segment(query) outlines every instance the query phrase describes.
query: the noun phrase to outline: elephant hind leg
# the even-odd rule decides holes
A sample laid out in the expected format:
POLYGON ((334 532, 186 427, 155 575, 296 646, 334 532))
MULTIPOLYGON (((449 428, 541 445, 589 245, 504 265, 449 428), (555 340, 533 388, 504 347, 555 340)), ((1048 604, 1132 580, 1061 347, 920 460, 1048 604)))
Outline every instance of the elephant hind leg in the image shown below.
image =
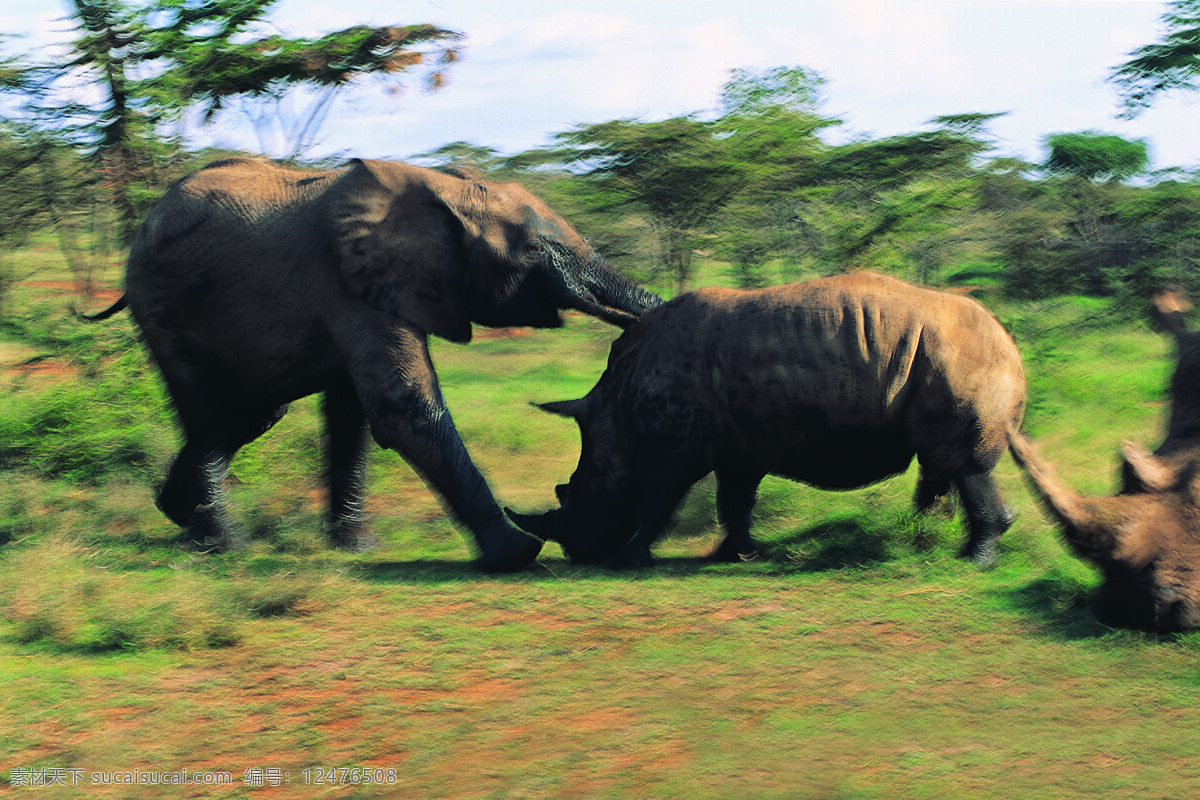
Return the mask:
POLYGON ((194 547, 206 550, 225 550, 241 546, 242 542, 229 517, 224 486, 233 457, 240 448, 273 426, 286 413, 287 405, 250 413, 217 404, 201 404, 190 400, 180 403, 177 398, 177 406, 187 439, 170 468, 167 479, 158 490, 156 504, 163 513, 176 524, 187 529, 183 539, 194 547))
POLYGON ((369 550, 378 544, 378 540, 366 531, 365 489, 367 470, 367 456, 370 438, 365 413, 352 384, 348 379, 330 386, 325 392, 322 407, 326 426, 329 499, 327 533, 332 546, 353 551, 369 550))
POLYGON ((1012 524, 1013 516, 1000 497, 993 475, 989 472, 961 475, 955 479, 967 514, 969 526, 968 539, 959 555, 989 569, 994 564, 996 555, 996 541, 1012 524))

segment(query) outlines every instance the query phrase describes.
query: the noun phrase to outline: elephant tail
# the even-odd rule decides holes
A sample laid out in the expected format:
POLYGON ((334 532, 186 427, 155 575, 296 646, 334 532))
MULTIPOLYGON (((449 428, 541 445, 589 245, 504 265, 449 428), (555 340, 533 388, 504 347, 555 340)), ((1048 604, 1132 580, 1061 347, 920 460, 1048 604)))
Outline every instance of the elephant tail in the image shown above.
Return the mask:
POLYGON ((75 309, 72 309, 78 318, 88 322, 100 321, 105 320, 120 312, 128 307, 128 302, 127 295, 123 294, 121 297, 105 310, 92 314, 86 314, 75 309))

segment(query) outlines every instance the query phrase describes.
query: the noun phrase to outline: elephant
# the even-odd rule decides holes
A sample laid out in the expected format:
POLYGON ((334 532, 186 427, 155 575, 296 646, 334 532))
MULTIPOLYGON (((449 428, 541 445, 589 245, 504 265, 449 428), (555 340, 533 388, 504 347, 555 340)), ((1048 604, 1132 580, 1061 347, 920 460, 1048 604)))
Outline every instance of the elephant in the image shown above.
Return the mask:
POLYGON ((341 169, 313 172, 290 169, 261 160, 237 158, 216 162, 176 182, 156 204, 133 236, 123 298, 90 319, 105 319, 128 306, 166 383, 186 439, 157 494, 157 506, 198 547, 220 549, 238 544, 222 488, 233 454, 276 424, 294 400, 320 392, 327 439, 328 533, 333 545, 360 550, 376 543, 364 526, 364 480, 369 438, 401 454, 443 498, 453 516, 473 534, 483 569, 508 572, 531 564, 543 544, 510 525, 460 439, 440 389, 426 341, 430 335, 461 343, 472 339, 472 325, 560 327, 560 310, 574 309, 624 327, 662 301, 612 268, 568 223, 520 185, 486 181, 394 162, 356 159, 341 169))
POLYGON ((1166 633, 1200 626, 1200 334, 1188 329, 1183 315, 1191 306, 1179 292, 1163 292, 1154 299, 1152 318, 1176 338, 1176 365, 1171 381, 1171 401, 1165 440, 1152 454, 1129 442, 1123 443, 1120 470, 1123 485, 1113 497, 1082 497, 1061 481, 1030 438, 1017 430, 1010 431, 1010 447, 1016 460, 1024 467, 1033 490, 1059 524, 1072 551, 1099 568, 1104 576, 1094 608, 1102 623, 1166 633))
POLYGON ((721 562, 752 558, 758 550, 749 528, 758 485, 765 475, 774 474, 826 489, 861 488, 907 470, 915 455, 921 467, 915 501, 922 510, 956 487, 965 505, 970 531, 961 555, 987 567, 995 561, 995 541, 1012 522, 991 474, 1007 447, 1006 425, 1022 420, 1025 402, 1025 372, 1016 345, 1000 323, 980 303, 964 296, 917 287, 894 278, 868 272, 853 273, 758 290, 707 288, 677 296, 626 329, 612 346, 604 374, 583 399, 542 404, 542 409, 577 420, 581 433, 581 456, 568 484, 556 487, 560 507, 540 514, 507 513, 522 528, 544 539, 558 541, 571 561, 621 567, 652 564, 651 548, 689 487, 710 472, 716 472, 718 515, 727 535, 709 556, 721 562))

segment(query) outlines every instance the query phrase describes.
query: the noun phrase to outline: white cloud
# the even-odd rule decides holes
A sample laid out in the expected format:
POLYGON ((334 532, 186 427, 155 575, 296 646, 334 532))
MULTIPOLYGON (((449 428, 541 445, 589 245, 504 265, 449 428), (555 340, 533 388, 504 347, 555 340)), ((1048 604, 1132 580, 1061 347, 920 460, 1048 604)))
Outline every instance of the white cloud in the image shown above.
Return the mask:
MULTIPOLYGON (((799 65, 819 70, 828 80, 826 113, 846 118, 847 128, 884 135, 914 131, 934 115, 975 111, 1012 111, 992 127, 1012 154, 1037 157, 1040 138, 1055 131, 1097 128, 1151 140, 1159 164, 1193 164, 1200 156, 1193 131, 1200 127, 1200 110, 1184 96, 1165 96, 1137 122, 1116 121, 1117 96, 1103 80, 1128 52, 1158 38, 1162 0, 739 0, 524 0, 520 4, 483 0, 362 0, 353 4, 306 0, 281 0, 272 17, 285 33, 311 35, 359 23, 432 22, 467 34, 463 61, 450 69, 447 89, 426 95, 417 76, 400 76, 407 89, 397 95, 372 82, 339 102, 329 120, 327 150, 402 157, 462 138, 510 152, 536 146, 573 125, 627 117, 658 119, 712 108, 730 68, 799 65)), ((33 47, 67 39, 59 8, 45 0, 3 0, 0 23, 5 31, 30 33, 33 47)))

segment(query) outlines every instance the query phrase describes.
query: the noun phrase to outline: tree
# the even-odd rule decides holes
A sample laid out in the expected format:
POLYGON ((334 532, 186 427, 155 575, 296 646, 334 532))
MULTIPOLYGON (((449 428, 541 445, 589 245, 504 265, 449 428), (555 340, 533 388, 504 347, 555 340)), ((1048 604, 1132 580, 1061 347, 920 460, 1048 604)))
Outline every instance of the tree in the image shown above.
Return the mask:
POLYGON ((739 186, 733 197, 727 202, 720 218, 717 250, 734 264, 739 284, 745 287, 759 286, 766 281, 763 270, 768 261, 782 256, 793 267, 800 252, 812 246, 815 228, 807 218, 812 207, 809 191, 823 181, 824 163, 831 149, 819 137, 819 132, 841 122, 782 105, 755 108, 748 113, 730 113, 716 123, 725 159, 738 166, 739 186))
POLYGON ((891 260, 900 265, 916 260, 918 280, 930 282, 950 250, 948 219, 962 212, 973 191, 978 170, 976 160, 992 146, 979 137, 982 121, 965 126, 957 124, 959 117, 942 117, 956 126, 851 143, 832 149, 823 165, 822 182, 837 189, 831 200, 834 210, 825 261, 844 267, 861 264, 871 255, 871 266, 881 266, 881 250, 891 250, 891 260))
POLYGON ((1149 106, 1155 97, 1165 92, 1179 89, 1193 91, 1200 88, 1196 81, 1200 76, 1200 0, 1173 0, 1162 17, 1165 30, 1161 42, 1147 45, 1131 53, 1132 59, 1112 71, 1109 80, 1116 85, 1122 96, 1123 116, 1133 117, 1149 106))
POLYGON ((818 72, 801 66, 783 66, 762 70, 739 68, 731 70, 731 77, 722 90, 719 106, 725 116, 752 116, 776 109, 815 113, 821 102, 826 79, 818 72))
POLYGON ((714 125, 688 116, 648 123, 625 120, 583 126, 555 136, 565 147, 547 154, 546 160, 574 165, 592 179, 597 191, 595 199, 600 206, 609 208, 637 206, 646 210, 659 238, 662 260, 681 291, 689 281, 697 231, 739 188, 742 166, 724 157, 724 146, 714 125))
POLYGON ((1144 140, 1128 140, 1118 136, 1091 131, 1073 133, 1063 133, 1046 136, 1045 141, 1050 154, 1044 166, 1051 172, 1074 175, 1090 181, 1108 180, 1120 181, 1144 172, 1149 161, 1147 146, 1144 140))
POLYGON ((454 169, 465 173, 484 174, 496 168, 500 160, 498 151, 489 147, 476 145, 466 141, 456 141, 414 156, 414 159, 427 161, 433 168, 454 169))
POLYGON ((1129 232, 1135 258, 1128 273, 1122 277, 1132 295, 1144 300, 1165 286, 1183 284, 1193 296, 1200 287, 1200 187, 1197 183, 1168 180, 1157 182, 1122 199, 1115 207, 1115 221, 1129 232))
MULTIPOLYGON (((153 166, 165 124, 180 121, 188 109, 199 108, 205 121, 211 121, 232 97, 274 98, 300 84, 328 90, 320 101, 327 105, 333 92, 365 74, 394 75, 426 61, 440 46, 439 62, 453 62, 458 34, 429 25, 377 27, 357 26, 314 39, 259 34, 256 27, 276 0, 69 0, 79 30, 67 65, 43 67, 45 77, 36 91, 39 97, 56 86, 63 90, 56 102, 36 102, 40 118, 62 128, 90 151, 102 169, 125 235, 130 233, 141 212, 136 186, 153 166), (103 90, 103 98, 90 106, 65 95, 81 75, 103 90)), ((433 71, 430 81, 440 83, 441 71, 433 71)))

